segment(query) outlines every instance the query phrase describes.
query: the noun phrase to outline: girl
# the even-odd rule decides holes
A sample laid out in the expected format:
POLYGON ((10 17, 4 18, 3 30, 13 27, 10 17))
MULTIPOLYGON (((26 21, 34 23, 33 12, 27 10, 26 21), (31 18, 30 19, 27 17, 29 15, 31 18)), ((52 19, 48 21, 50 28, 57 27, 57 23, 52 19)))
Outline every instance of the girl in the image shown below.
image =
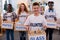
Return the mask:
MULTIPOLYGON (((13 5, 9 4, 7 6, 7 11, 8 12, 4 13, 3 17, 3 21, 8 21, 6 20, 10 21, 15 22, 16 15, 14 11, 13 13, 12 6, 13 5)), ((13 29, 6 29, 6 36, 7 40, 10 40, 10 36, 11 36, 11 40, 14 40, 14 33, 13 29)))
MULTIPOLYGON (((21 3, 18 10, 18 18, 22 25, 23 24, 24 24, 25 21, 28 15, 28 11, 26 5, 23 3, 21 3)), ((27 35, 26 37, 27 33, 26 31, 20 31, 19 35, 20 33, 20 40, 28 40, 26 39, 27 35)))

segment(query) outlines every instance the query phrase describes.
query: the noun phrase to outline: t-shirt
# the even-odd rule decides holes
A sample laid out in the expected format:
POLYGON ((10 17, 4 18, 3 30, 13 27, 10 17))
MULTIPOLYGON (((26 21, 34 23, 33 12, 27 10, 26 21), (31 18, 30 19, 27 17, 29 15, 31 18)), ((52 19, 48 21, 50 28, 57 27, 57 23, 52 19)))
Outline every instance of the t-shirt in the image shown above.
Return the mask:
POLYGON ((29 16, 28 17, 25 23, 23 24, 25 25, 29 25, 31 27, 42 27, 46 25, 46 21, 44 17, 45 16, 43 16, 39 14, 39 16, 34 16, 34 14, 32 14, 29 16))
POLYGON ((44 13, 45 18, 49 20, 54 20, 54 17, 56 17, 56 11, 54 10, 46 10, 44 13))
POLYGON ((17 18, 16 14, 14 13, 16 12, 10 12, 12 13, 6 13, 3 15, 3 19, 9 21, 14 21, 16 17, 17 18))
POLYGON ((27 18, 28 14, 26 12, 22 12, 19 16, 19 22, 20 20, 21 24, 25 24, 24 23, 27 18))
POLYGON ((12 18, 12 14, 11 13, 7 13, 6 17, 7 15, 7 20, 10 20, 11 22, 12 18))
POLYGON ((46 10, 44 13, 45 18, 47 22, 47 27, 55 27, 56 25, 55 19, 56 17, 56 11, 54 10, 46 10))

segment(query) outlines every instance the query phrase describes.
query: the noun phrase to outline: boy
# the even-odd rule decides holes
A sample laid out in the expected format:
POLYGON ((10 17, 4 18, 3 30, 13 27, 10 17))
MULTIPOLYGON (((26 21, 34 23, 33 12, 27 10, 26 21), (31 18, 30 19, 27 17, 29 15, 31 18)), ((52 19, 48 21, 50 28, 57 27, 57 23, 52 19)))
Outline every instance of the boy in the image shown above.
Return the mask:
MULTIPOLYGON (((44 11, 45 19, 49 19, 49 17, 51 21, 52 20, 57 21, 56 14, 56 12, 54 8, 53 9, 54 3, 53 1, 49 1, 48 4, 49 7, 47 11, 46 9, 45 13, 44 11)), ((52 40, 53 28, 48 28, 46 29, 46 33, 47 35, 46 36, 50 35, 49 36, 49 40, 52 40)))
POLYGON ((33 9, 33 14, 32 14, 29 16, 28 17, 24 25, 25 25, 27 30, 29 30, 29 27, 36 27, 36 26, 44 28, 42 27, 46 27, 46 22, 43 16, 41 14, 40 16, 39 10, 39 6, 40 8, 39 3, 35 2, 34 4, 33 2, 32 11, 33 9))

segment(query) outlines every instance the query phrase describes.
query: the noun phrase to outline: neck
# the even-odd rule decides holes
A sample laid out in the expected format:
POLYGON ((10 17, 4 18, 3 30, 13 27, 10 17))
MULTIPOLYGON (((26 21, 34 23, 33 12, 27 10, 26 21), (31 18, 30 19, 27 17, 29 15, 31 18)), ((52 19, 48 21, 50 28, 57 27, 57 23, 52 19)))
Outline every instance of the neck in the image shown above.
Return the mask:
POLYGON ((24 10, 20 11, 23 12, 24 12, 24 10))
POLYGON ((7 13, 12 13, 9 11, 7 11, 7 13))
POLYGON ((33 15, 38 16, 39 16, 39 13, 36 13, 33 15))
POLYGON ((53 10, 53 8, 49 8, 49 10, 53 10))

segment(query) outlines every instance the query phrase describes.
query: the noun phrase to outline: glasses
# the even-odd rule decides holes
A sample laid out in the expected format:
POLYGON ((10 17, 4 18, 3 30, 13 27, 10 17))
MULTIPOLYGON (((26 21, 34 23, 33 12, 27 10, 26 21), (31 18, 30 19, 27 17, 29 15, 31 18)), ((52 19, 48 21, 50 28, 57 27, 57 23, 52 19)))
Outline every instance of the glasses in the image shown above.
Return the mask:
POLYGON ((54 4, 48 4, 48 6, 54 6, 54 4))

